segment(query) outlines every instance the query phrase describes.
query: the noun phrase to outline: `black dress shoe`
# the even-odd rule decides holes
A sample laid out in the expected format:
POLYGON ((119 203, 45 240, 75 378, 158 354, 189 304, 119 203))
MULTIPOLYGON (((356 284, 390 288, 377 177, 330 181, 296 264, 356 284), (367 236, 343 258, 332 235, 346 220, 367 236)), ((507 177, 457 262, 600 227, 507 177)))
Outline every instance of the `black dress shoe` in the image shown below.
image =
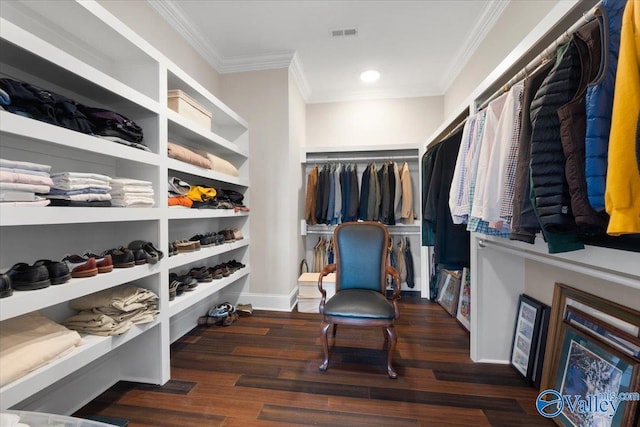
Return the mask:
POLYGON ((13 290, 10 277, 6 274, 2 273, 1 275, 0 273, 0 298, 3 298, 11 296, 13 294, 13 290))
POLYGON ((33 290, 45 288, 50 286, 51 282, 49 278, 49 274, 47 268, 43 265, 36 265, 30 266, 25 263, 17 263, 6 273, 10 278, 13 289, 18 290, 33 290))
POLYGON ((34 263, 34 266, 44 265, 47 269, 51 285, 56 285, 65 283, 69 281, 71 277, 70 272, 66 263, 62 262, 47 260, 39 260, 34 263))

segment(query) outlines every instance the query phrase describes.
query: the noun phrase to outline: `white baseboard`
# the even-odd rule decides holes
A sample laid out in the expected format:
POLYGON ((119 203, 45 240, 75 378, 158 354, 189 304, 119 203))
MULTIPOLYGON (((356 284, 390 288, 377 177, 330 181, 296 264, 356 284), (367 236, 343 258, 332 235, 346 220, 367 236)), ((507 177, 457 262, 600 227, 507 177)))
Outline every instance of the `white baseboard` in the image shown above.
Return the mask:
POLYGON ((235 305, 240 304, 251 304, 254 309, 264 310, 285 311, 289 312, 293 310, 297 302, 298 288, 296 287, 288 294, 269 294, 245 292, 234 292, 234 289, 223 290, 222 294, 224 297, 223 299, 235 305))

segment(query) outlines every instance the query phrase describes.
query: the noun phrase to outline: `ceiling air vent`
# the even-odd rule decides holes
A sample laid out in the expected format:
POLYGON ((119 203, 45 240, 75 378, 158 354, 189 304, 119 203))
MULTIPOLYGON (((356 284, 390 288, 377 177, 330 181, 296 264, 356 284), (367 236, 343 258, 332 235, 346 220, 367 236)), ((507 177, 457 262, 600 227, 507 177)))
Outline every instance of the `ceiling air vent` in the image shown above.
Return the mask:
POLYGON ((357 36, 357 32, 358 32, 356 27, 351 27, 347 28, 343 28, 331 29, 330 32, 331 37, 335 38, 338 37, 350 37, 357 36))

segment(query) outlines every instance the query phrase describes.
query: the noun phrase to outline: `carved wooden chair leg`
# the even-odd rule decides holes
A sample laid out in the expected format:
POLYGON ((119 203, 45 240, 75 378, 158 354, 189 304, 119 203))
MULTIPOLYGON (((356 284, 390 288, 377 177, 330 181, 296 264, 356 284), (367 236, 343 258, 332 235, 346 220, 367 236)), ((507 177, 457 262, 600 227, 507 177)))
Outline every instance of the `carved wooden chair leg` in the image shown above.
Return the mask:
POLYGON ((324 358, 323 363, 319 366, 319 370, 326 371, 328 367, 329 359, 329 350, 327 333, 329 328, 332 325, 324 320, 321 325, 321 340, 323 348, 324 354, 324 358))
POLYGON ((337 324, 333 324, 332 334, 332 338, 335 340, 338 325, 337 324))
POLYGON ((390 344, 388 350, 387 364, 388 376, 393 379, 396 379, 398 375, 394 370, 392 366, 392 360, 394 352, 396 347, 397 341, 397 335, 394 327, 395 326, 391 325, 386 328, 386 330, 390 338, 390 344))
POLYGON ((389 342, 389 336, 385 327, 382 327, 382 331, 384 340, 383 346, 383 350, 388 348, 389 342))

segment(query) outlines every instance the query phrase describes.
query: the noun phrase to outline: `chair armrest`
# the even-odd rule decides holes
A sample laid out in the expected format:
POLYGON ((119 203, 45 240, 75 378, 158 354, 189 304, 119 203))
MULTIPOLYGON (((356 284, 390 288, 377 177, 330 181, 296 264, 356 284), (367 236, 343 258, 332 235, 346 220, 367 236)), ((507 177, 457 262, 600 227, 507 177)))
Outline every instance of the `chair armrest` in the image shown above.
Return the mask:
POLYGON ((334 262, 333 264, 329 264, 324 267, 320 273, 318 280, 318 288, 321 293, 321 300, 319 306, 319 313, 323 313, 326 300, 326 292, 323 287, 322 283, 323 277, 331 273, 336 271, 336 265, 334 262))
POLYGON ((392 286, 394 287, 393 293, 391 297, 392 302, 394 307, 395 315, 395 319, 398 319, 400 315, 398 304, 397 302, 400 298, 401 286, 400 277, 398 272, 395 268, 390 265, 385 265, 385 272, 393 277, 392 286))

